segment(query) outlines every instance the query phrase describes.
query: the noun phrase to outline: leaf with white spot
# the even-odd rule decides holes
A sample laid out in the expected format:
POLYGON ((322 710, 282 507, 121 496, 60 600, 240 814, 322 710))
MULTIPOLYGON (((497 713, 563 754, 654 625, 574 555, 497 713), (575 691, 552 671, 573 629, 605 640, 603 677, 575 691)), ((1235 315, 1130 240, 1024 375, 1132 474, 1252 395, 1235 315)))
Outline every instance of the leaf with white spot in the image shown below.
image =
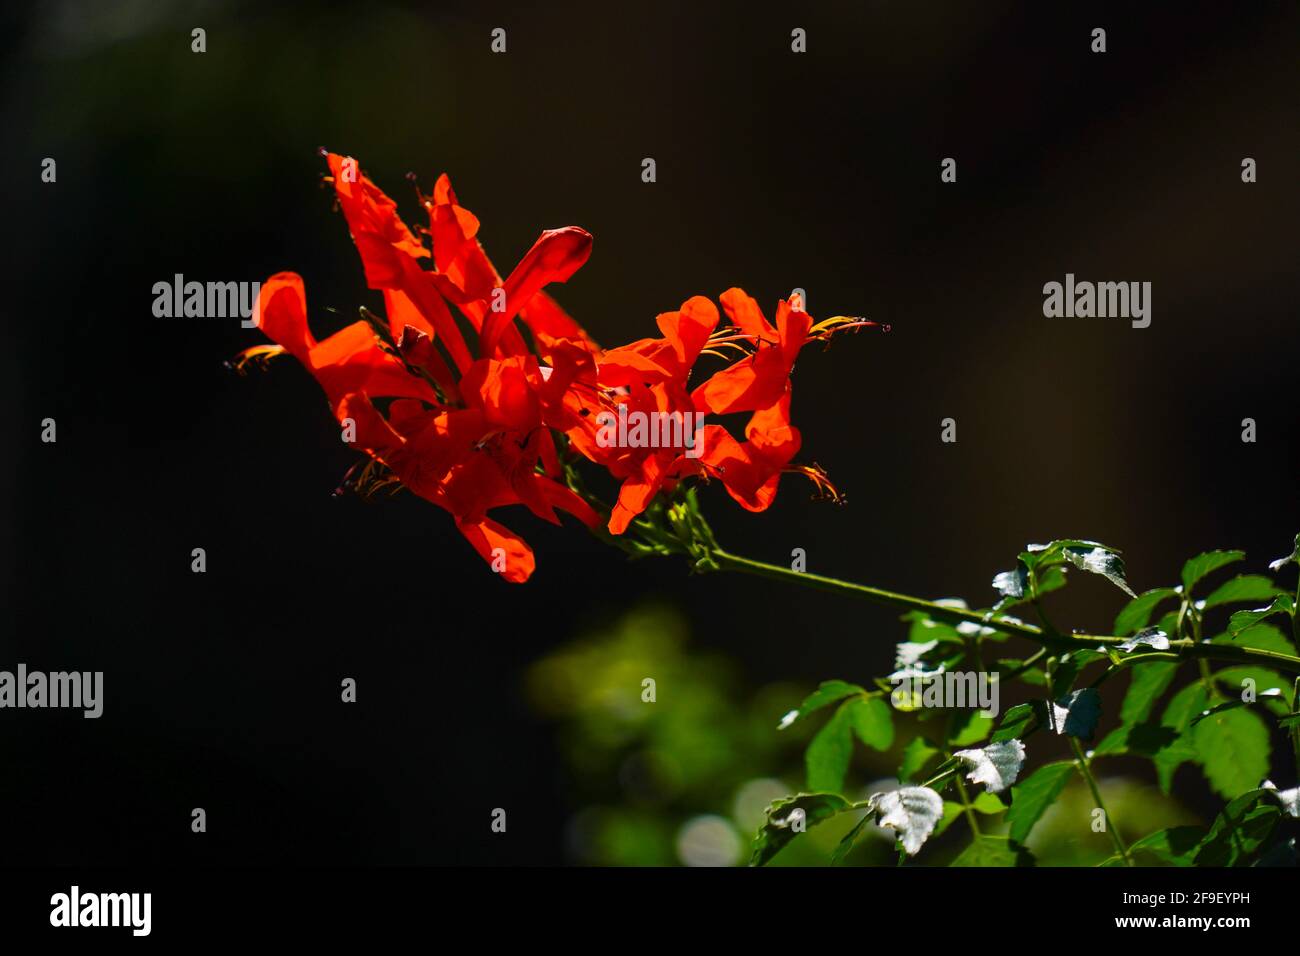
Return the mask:
POLYGON ((865 694, 866 690, 860 686, 839 680, 831 680, 822 683, 817 689, 804 700, 798 708, 787 713, 778 725, 778 729, 785 729, 797 721, 822 708, 854 694, 865 694))
POLYGON ((1125 568, 1122 560, 1117 553, 1102 547, 1093 547, 1089 549, 1078 547, 1066 547, 1063 554, 1073 565, 1089 572, 1103 576, 1133 598, 1138 597, 1130 587, 1125 578, 1125 568))
POLYGON ((1273 561, 1269 565, 1269 569, 1273 571, 1278 571, 1288 563, 1295 563, 1300 564, 1300 533, 1295 538, 1295 545, 1291 554, 1273 561))
POLYGON ((1015 782, 1025 759, 1024 744, 1018 739, 1012 739, 988 745, 984 748, 958 751, 954 755, 972 768, 966 779, 978 784, 984 784, 988 793, 999 793, 1015 782))
POLYGON ((1051 706, 1052 728, 1058 735, 1064 734, 1078 738, 1091 739, 1100 718, 1101 708, 1100 697, 1096 689, 1090 687, 1074 691, 1056 700, 1051 706))
POLYGON ((1141 631, 1132 638, 1118 645, 1118 649, 1127 652, 1131 652, 1144 645, 1158 651, 1168 650, 1170 646, 1169 638, 1165 632, 1156 627, 1148 627, 1141 631))
POLYGON ((934 829, 944 812, 943 800, 937 792, 927 787, 908 787, 892 791, 872 794, 868 800, 868 806, 877 813, 878 826, 895 830, 907 854, 915 856, 934 829))
POLYGON ((1292 817, 1300 817, 1300 787, 1284 791, 1278 790, 1275 784, 1267 780, 1261 785, 1261 789, 1272 791, 1274 796, 1279 800, 1285 813, 1292 817))

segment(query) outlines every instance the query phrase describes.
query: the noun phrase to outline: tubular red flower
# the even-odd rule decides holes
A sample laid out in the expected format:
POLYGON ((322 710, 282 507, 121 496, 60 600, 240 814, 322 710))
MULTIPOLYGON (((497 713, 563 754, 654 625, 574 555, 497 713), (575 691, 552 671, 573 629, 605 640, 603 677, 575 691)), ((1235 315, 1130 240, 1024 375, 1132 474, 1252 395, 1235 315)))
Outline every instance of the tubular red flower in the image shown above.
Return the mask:
POLYGON ((319 382, 338 421, 355 433, 354 443, 380 467, 380 483, 395 481, 449 512, 471 546, 509 582, 527 581, 536 564, 527 543, 488 515, 496 509, 519 504, 550 523, 564 510, 592 528, 603 520, 589 501, 566 483, 565 454, 577 454, 603 467, 622 484, 606 521, 609 532, 622 535, 658 494, 691 477, 718 480, 742 507, 758 512, 772 505, 782 471, 801 471, 828 487, 820 468, 791 465, 801 434, 790 422, 790 373, 805 343, 866 322, 837 317, 817 325, 802 309, 782 300, 770 324, 752 298, 736 287, 719 297, 729 324, 719 329, 720 311, 710 299, 698 295, 656 318, 661 335, 603 351, 544 290, 571 277, 590 258, 592 236, 576 226, 545 231, 504 281, 479 243, 480 220, 460 204, 446 175, 438 177, 431 195, 421 197, 430 225, 417 233, 400 220, 395 203, 348 158, 328 152, 329 179, 360 256, 367 285, 383 292, 386 317, 370 315, 317 342, 309 326, 304 281, 292 272, 277 273, 262 284, 256 323, 279 347, 254 346, 240 360, 262 362, 282 350, 295 356, 319 382), (691 423, 679 430, 681 444, 602 441, 610 417, 632 413, 691 423), (744 354, 692 388, 690 380, 702 355, 744 354), (750 412, 743 442, 717 424, 702 425, 704 415, 750 412))

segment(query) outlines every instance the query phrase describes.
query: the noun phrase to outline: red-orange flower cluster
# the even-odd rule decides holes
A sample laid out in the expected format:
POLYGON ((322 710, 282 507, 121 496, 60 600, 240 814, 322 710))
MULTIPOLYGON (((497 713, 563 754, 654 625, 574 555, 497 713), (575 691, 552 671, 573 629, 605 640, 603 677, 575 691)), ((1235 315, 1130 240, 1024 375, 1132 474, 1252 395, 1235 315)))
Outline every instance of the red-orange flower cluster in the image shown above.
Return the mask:
POLYGON ((479 220, 459 204, 446 174, 438 179, 431 196, 420 195, 429 225, 414 232, 399 218, 395 204, 345 156, 326 154, 334 190, 361 258, 369 288, 383 291, 387 322, 361 320, 318 342, 309 328, 304 282, 296 273, 280 272, 263 283, 255 320, 277 346, 247 349, 244 360, 291 352, 316 378, 355 445, 412 491, 448 511, 471 545, 509 581, 526 581, 535 567, 533 552, 521 538, 488 516, 494 509, 519 504, 552 523, 563 510, 592 528, 603 520, 592 504, 565 483, 561 459, 567 448, 604 467, 623 484, 606 526, 621 535, 659 492, 690 476, 716 478, 745 509, 761 512, 773 501, 782 470, 800 470, 821 481, 819 470, 789 466, 800 445, 799 431, 790 424, 790 372, 803 344, 869 322, 839 317, 817 325, 796 303, 780 302, 772 325, 751 297, 734 287, 719 298, 729 323, 720 328, 718 308, 700 295, 656 319, 662 336, 603 351, 543 288, 566 280, 587 261, 593 237, 577 226, 546 231, 503 281, 478 241, 479 220), (605 442, 600 429, 621 411, 677 415, 751 413, 742 442, 718 424, 703 425, 693 448, 605 442), (738 350, 744 355, 691 389, 688 381, 701 354, 726 357, 724 350, 738 350))

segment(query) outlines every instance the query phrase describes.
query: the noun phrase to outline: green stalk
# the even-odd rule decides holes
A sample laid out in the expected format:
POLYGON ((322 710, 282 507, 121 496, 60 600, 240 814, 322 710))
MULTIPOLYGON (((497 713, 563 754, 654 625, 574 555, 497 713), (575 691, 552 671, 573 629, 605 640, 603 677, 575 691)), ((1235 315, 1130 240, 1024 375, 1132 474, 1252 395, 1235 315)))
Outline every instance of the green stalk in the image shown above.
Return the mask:
POLYGON ((1112 818, 1105 806, 1095 779, 1077 738, 1071 736, 1069 740, 1076 759, 1076 766, 1088 785, 1094 799, 1096 807, 1102 810, 1106 823, 1106 829, 1112 840, 1120 856, 1128 867, 1133 867, 1134 863, 1112 818))
MULTIPOLYGON (((965 608, 953 607, 879 588, 788 568, 738 556, 714 547, 709 554, 719 570, 743 573, 870 601, 878 604, 923 612, 935 619, 950 622, 968 622, 1025 638, 1052 649, 1069 650, 1094 650, 1100 645, 1123 643, 1127 638, 1119 636, 1080 634, 1067 635, 1050 633, 1035 625, 965 608)), ((1256 648, 1205 643, 1186 638, 1170 641, 1170 648, 1178 650, 1184 658, 1258 664, 1300 675, 1300 657, 1256 648)))

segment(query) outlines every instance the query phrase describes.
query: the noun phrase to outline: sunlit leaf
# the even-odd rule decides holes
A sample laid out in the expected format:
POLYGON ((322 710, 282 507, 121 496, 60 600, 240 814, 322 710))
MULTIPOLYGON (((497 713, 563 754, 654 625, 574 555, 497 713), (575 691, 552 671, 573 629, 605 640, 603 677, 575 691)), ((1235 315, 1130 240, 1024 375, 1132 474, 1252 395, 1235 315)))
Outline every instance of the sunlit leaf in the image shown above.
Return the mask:
POLYGON ((1064 557, 1076 566, 1091 573, 1101 575, 1132 597, 1137 597, 1125 579, 1125 566, 1118 554, 1103 547, 1072 547, 1064 548, 1064 557))
POLYGON ((1155 609, 1161 602, 1177 596, 1178 592, 1173 588, 1157 588, 1145 592, 1128 603, 1116 617, 1113 628, 1115 634, 1121 636, 1131 634, 1147 626, 1155 609))
POLYGON ((985 748, 964 750, 954 753, 954 757, 962 760, 971 770, 967 777, 971 782, 984 785, 989 793, 999 793, 1015 782, 1025 759, 1025 747, 1019 739, 1014 739, 991 744, 985 748))
POLYGON ((1289 594, 1283 593, 1276 596, 1267 606, 1255 609, 1238 611, 1233 613, 1230 618, 1228 632, 1234 638, 1239 637, 1244 631, 1255 626, 1268 617, 1279 614, 1295 615, 1295 605, 1294 598, 1289 594))
POLYGON ((1179 665, 1175 662, 1156 661, 1131 667, 1132 673, 1131 682, 1120 709, 1120 718, 1123 723, 1130 724, 1140 723, 1146 720, 1159 697, 1165 692, 1176 673, 1179 665))
POLYGON ((787 713, 779 724, 777 729, 784 729, 795 722, 824 707, 853 694, 866 694, 865 688, 839 680, 831 680, 821 683, 817 689, 804 700, 798 708, 787 713))
POLYGON ((803 793, 774 802, 767 808, 765 821, 759 830, 753 842, 750 866, 761 866, 765 864, 798 835, 829 818, 854 807, 851 803, 841 796, 830 793, 803 793))
POLYGON ((1201 605, 1202 611, 1223 605, 1233 603, 1269 601, 1282 592, 1270 579, 1260 575, 1239 575, 1224 583, 1210 594, 1201 605))
POLYGON ((894 730, 891 709, 880 697, 863 698, 859 697, 851 700, 844 705, 849 711, 849 720, 853 731, 864 744, 877 750, 888 750, 892 745, 894 738, 894 730))
POLYGON ((1234 709, 1219 710, 1193 726, 1192 739, 1207 779, 1216 792, 1228 800, 1254 789, 1268 773, 1270 746, 1267 726, 1259 716, 1249 709, 1239 707, 1234 709))
POLYGON ((1183 567, 1181 577, 1183 585, 1184 593, 1190 593, 1195 584, 1206 576, 1227 565, 1245 558, 1244 552, 1237 550, 1231 550, 1225 551, 1217 550, 1204 553, 1188 560, 1183 567))
POLYGON ((868 806, 876 811, 878 826, 895 830, 905 852, 909 855, 916 855, 943 814, 943 800, 935 790, 923 787, 907 787, 898 790, 873 794, 868 800, 868 806))
POLYGON ((952 867, 1030 867, 1035 865, 1035 861, 1031 853, 1024 847, 1003 836, 980 835, 951 863, 952 867))
POLYGON ((842 704, 823 728, 814 736, 805 753, 808 790, 818 792, 841 792, 852 754, 852 729, 849 709, 846 704, 842 704))
POLYGON ((1062 761, 1045 765, 1037 769, 1024 780, 1012 788, 1010 809, 1007 818, 1011 838, 1018 842, 1023 842, 1046 809, 1057 799, 1075 769, 1074 762, 1062 761))
POLYGON ((1047 707, 1044 701, 1035 699, 1029 702, 1016 705, 1006 711, 1001 722, 991 738, 991 742, 996 743, 1013 739, 1022 739, 1048 723, 1047 707))
POLYGON ((904 749, 903 760, 899 770, 899 780, 904 781, 911 781, 919 779, 921 771, 935 757, 939 755, 940 750, 922 737, 916 737, 904 749))
POLYGON ((1300 564, 1300 533, 1295 537, 1295 544, 1291 554, 1270 562, 1269 569, 1275 571, 1279 570, 1288 563, 1295 563, 1300 564))
POLYGON ((1101 709, 1100 697, 1095 688, 1083 688, 1066 695, 1053 702, 1051 709, 1051 727, 1056 733, 1090 740, 1100 719, 1101 709))

